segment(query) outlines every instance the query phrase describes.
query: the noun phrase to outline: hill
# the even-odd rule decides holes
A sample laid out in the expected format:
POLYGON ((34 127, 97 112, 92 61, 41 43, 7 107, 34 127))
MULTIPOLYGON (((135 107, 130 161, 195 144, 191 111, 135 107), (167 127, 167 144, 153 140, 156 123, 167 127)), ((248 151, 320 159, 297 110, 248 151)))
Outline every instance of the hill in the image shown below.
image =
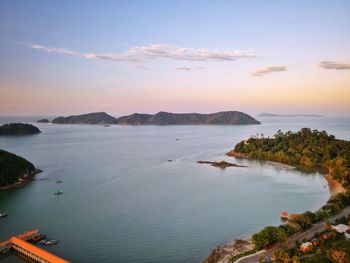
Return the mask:
POLYGON ((21 157, 6 151, 0 149, 0 187, 4 187, 4 186, 13 184, 18 183, 20 178, 29 176, 35 174, 36 170, 33 164, 21 157))
POLYGON ((252 117, 242 112, 234 111, 228 111, 226 112, 221 112, 209 114, 189 113, 179 113, 159 112, 153 115, 151 114, 144 114, 136 113, 126 116, 121 117, 117 119, 103 112, 85 114, 66 117, 59 117, 54 119, 51 123, 62 124, 107 124, 130 125, 236 125, 259 124, 261 123, 252 117))
POLYGON ((328 135, 325 131, 320 131, 304 128, 297 132, 288 132, 284 133, 279 131, 271 138, 264 138, 263 136, 259 138, 253 137, 239 143, 235 146, 234 150, 227 154, 239 157, 246 157, 263 160, 275 161, 287 164, 300 165, 312 167, 319 167, 327 169, 330 175, 335 179, 346 186, 350 184, 350 141, 346 141, 337 139, 332 135, 328 135))
POLYGON ((238 125, 257 124, 261 124, 257 120, 245 113, 236 111, 227 111, 225 112, 221 112, 209 114, 189 113, 179 113, 159 112, 153 115, 147 114, 140 114, 136 113, 128 116, 121 117, 117 120, 116 124, 132 125, 238 125))
POLYGON ((80 115, 74 115, 66 117, 58 117, 53 120, 52 119, 52 123, 59 124, 113 124, 115 123, 117 119, 111 116, 104 112, 97 112, 95 113, 91 113, 80 115))
POLYGON ((0 135, 22 135, 37 134, 41 132, 37 127, 30 124, 16 123, 8 123, 10 124, 5 124, 1 126, 0 127, 0 135))

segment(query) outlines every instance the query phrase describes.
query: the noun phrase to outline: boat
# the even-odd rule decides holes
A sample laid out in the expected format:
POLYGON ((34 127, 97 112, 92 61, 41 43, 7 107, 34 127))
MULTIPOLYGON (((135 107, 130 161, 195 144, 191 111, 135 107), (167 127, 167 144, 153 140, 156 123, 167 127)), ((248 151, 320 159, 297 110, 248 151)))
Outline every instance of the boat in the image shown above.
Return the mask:
POLYGON ((7 217, 9 215, 6 213, 0 213, 0 218, 7 217))
POLYGON ((58 195, 60 195, 64 193, 61 191, 57 191, 53 194, 58 195))
POLYGON ((56 183, 62 183, 64 181, 60 180, 57 180, 56 183))
POLYGON ((44 241, 46 242, 42 243, 42 245, 46 246, 55 245, 59 242, 59 239, 52 238, 50 239, 44 241))
POLYGON ((105 124, 102 126, 106 127, 110 127, 110 125, 109 124, 105 124))

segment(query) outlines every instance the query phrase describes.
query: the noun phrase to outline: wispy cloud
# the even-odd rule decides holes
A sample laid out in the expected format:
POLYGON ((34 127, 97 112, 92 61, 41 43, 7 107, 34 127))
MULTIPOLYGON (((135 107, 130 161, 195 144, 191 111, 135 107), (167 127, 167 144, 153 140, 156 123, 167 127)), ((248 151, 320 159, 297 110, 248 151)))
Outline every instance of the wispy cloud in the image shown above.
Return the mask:
POLYGON ((176 70, 183 71, 200 70, 205 69, 205 67, 177 67, 176 70))
POLYGON ((202 49, 185 48, 177 47, 165 44, 154 44, 146 46, 132 47, 123 52, 117 53, 104 53, 100 54, 94 53, 82 53, 65 48, 57 47, 48 47, 43 45, 33 44, 29 46, 31 48, 47 52, 68 55, 90 59, 100 59, 121 62, 131 62, 142 63, 160 58, 165 58, 177 60, 198 61, 234 61, 243 58, 252 58, 259 57, 258 52, 253 49, 241 50, 226 50, 222 51, 202 49))
POLYGON ((271 72, 276 72, 287 71, 287 66, 281 65, 272 65, 264 67, 263 67, 256 70, 252 73, 252 76, 261 77, 262 77, 266 74, 273 73, 271 72))
POLYGON ((350 63, 337 62, 333 61, 322 61, 317 65, 325 69, 330 69, 343 70, 350 69, 350 63))

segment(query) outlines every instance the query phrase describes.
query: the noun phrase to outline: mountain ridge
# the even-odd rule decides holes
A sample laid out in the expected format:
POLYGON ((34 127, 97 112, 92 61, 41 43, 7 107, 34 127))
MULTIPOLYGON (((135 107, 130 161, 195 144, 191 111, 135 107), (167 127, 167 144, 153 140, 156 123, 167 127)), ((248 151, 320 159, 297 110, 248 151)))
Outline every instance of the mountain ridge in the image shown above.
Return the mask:
POLYGON ((132 113, 133 114, 116 118, 104 112, 98 112, 79 115, 73 115, 66 117, 61 116, 54 119, 51 123, 60 124, 106 124, 129 125, 240 125, 259 124, 261 123, 248 114, 238 111, 225 111, 207 114, 195 113, 173 113, 162 111, 155 114, 132 113))

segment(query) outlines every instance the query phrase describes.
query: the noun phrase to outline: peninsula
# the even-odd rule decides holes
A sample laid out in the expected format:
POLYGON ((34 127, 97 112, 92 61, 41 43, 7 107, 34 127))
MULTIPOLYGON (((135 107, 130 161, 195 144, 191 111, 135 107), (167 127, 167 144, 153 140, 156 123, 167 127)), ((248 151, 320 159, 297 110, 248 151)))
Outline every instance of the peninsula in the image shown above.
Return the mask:
POLYGON ((32 181, 35 174, 40 172, 40 170, 36 169, 34 165, 25 159, 12 153, 0 149, 0 190, 3 190, 7 189, 20 187, 26 184, 30 181, 32 181))
POLYGON ((257 116, 262 117, 317 117, 315 118, 323 117, 322 115, 312 114, 282 114, 266 113, 262 113, 257 116))
POLYGON ((30 124, 18 123, 8 123, 10 124, 5 124, 1 126, 0 127, 0 135, 24 135, 37 134, 41 132, 36 126, 30 124))
MULTIPOLYGON (((235 262, 238 258, 251 254, 250 260, 248 256, 244 262, 256 262, 264 253, 276 259, 282 257, 290 259, 296 259, 292 262, 300 262, 299 256, 303 253, 299 248, 300 242, 304 240, 310 240, 315 237, 321 239, 323 234, 327 233, 326 220, 334 221, 343 218, 346 223, 350 218, 350 141, 340 140, 324 131, 320 131, 304 128, 297 132, 283 132, 279 130, 272 138, 262 136, 254 136, 237 144, 227 155, 239 158, 247 158, 270 161, 296 166, 317 167, 328 171, 327 178, 330 188, 336 186, 336 190, 326 204, 315 212, 307 211, 301 214, 293 214, 289 215, 286 223, 279 226, 268 226, 252 236, 252 238, 243 249, 238 250, 235 243, 214 249, 205 262, 209 263, 220 262, 235 262)), ((314 254, 309 254, 310 261, 301 261, 305 262, 334 262, 335 255, 340 254, 350 258, 350 251, 342 248, 348 247, 349 243, 340 236, 336 236, 323 244, 323 250, 315 250, 314 254)), ((277 261, 276 262, 291 262, 289 261, 277 261)))
POLYGON ((155 114, 144 114, 136 113, 118 118, 113 117, 104 112, 91 113, 87 114, 55 118, 51 123, 62 124, 106 124, 129 125, 240 125, 259 124, 261 123, 249 115, 245 113, 237 111, 226 111, 224 112, 219 112, 210 114, 190 113, 179 113, 159 112, 155 114))

